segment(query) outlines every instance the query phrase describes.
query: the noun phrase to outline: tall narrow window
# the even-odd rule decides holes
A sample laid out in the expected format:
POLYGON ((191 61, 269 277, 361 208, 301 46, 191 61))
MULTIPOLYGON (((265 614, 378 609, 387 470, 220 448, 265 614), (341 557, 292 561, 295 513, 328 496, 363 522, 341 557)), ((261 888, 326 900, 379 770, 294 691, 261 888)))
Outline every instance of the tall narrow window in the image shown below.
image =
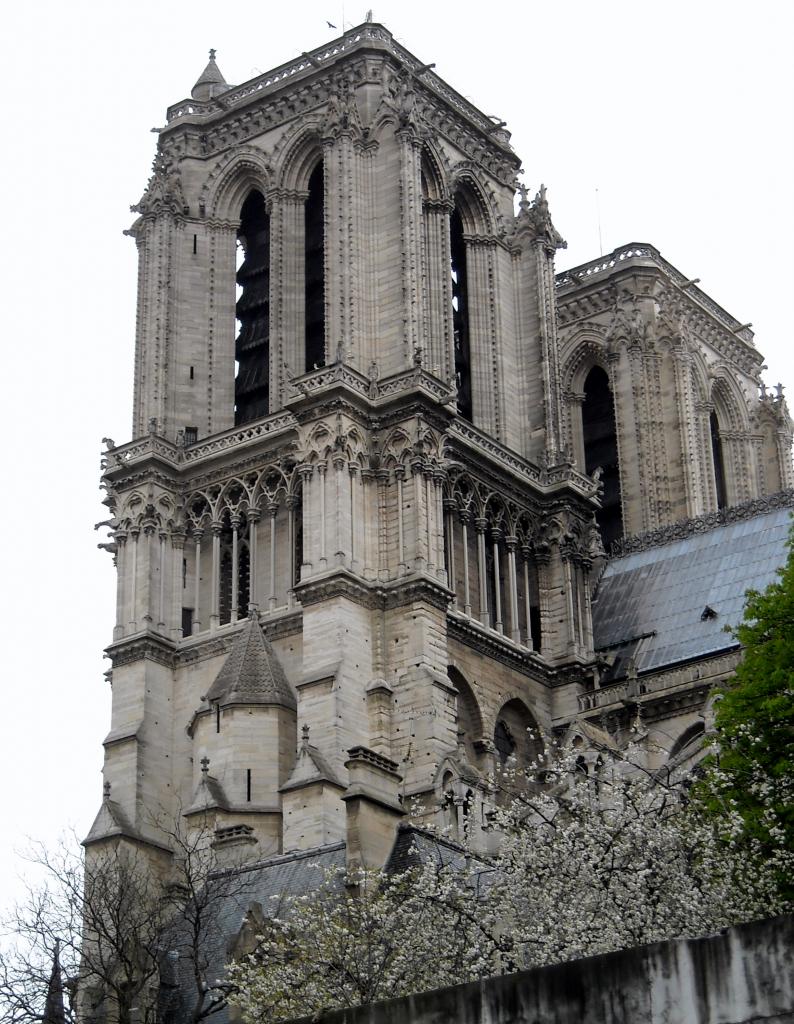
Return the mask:
POLYGON ((586 472, 591 475, 599 466, 602 470, 601 481, 603 486, 602 507, 596 514, 604 546, 608 552, 613 543, 623 535, 619 463, 613 398, 606 372, 600 367, 592 367, 585 381, 584 388, 585 399, 582 408, 582 421, 586 472))
POLYGON ((323 163, 319 162, 310 176, 305 211, 305 367, 306 371, 325 365, 325 306, 324 283, 324 174, 323 163))
POLYGON ((458 412, 468 420, 472 420, 472 406, 470 356, 468 294, 467 283, 466 248, 461 217, 456 207, 450 216, 450 243, 452 292, 455 373, 456 385, 458 393, 458 412))
POLYGON ((716 412, 712 411, 710 415, 710 428, 716 492, 718 509, 722 509, 728 506, 723 448, 718 419, 716 412))
POLYGON ((243 203, 238 237, 242 258, 237 275, 237 283, 241 290, 236 306, 239 329, 235 350, 237 369, 235 383, 235 424, 241 424, 268 414, 269 408, 269 269, 270 248, 269 219, 262 194, 254 190, 243 203))

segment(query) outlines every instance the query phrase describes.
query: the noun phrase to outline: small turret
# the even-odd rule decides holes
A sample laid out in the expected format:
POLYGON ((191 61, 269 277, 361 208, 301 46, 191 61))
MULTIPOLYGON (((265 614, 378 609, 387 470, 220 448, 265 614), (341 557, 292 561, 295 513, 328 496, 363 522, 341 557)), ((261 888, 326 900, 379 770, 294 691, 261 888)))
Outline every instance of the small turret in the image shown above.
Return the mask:
POLYGON ((209 62, 191 90, 192 98, 199 101, 209 101, 232 88, 225 80, 215 61, 216 50, 209 49, 209 62))

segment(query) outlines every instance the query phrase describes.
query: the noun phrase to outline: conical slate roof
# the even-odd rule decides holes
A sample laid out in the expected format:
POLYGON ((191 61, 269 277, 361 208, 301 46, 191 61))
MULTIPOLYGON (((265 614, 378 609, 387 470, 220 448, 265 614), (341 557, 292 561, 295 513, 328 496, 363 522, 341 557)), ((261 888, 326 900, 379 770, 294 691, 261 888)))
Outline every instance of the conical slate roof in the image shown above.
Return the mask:
POLYGON ((229 88, 222 73, 215 62, 215 49, 210 49, 209 54, 209 62, 193 87, 191 91, 192 98, 203 101, 207 100, 229 88))
POLYGON ((296 710, 296 701, 280 663, 272 647, 265 637, 257 617, 254 612, 236 639, 233 648, 206 696, 206 701, 219 703, 223 706, 231 704, 262 704, 280 706, 296 710))

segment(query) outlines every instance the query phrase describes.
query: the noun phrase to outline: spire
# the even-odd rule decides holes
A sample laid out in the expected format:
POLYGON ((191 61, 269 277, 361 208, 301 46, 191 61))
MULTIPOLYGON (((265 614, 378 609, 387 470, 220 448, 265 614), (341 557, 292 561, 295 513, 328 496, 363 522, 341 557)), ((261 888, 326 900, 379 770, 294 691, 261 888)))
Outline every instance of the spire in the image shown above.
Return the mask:
POLYGON ((63 996, 63 987, 59 957, 59 940, 56 941, 53 957, 53 963, 42 1020, 42 1024, 65 1024, 66 1018, 63 996))
POLYGON ((192 98, 201 101, 207 101, 230 89, 215 61, 216 49, 209 49, 209 61, 201 75, 191 90, 192 98))
POLYGON ((223 706, 231 704, 259 704, 280 706, 296 710, 296 701, 277 656, 264 635, 256 612, 252 611, 245 627, 236 639, 233 647, 205 699, 210 702, 218 702, 223 706))

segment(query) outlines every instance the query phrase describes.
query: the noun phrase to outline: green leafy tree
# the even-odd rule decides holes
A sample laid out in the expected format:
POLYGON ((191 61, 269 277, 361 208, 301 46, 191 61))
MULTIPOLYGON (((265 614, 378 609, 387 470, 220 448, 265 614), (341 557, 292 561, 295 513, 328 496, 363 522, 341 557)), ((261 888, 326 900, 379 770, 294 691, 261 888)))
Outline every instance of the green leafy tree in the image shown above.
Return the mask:
POLYGON ((724 832, 735 842, 743 843, 751 856, 766 863, 778 863, 781 889, 786 898, 794 898, 791 859, 794 855, 794 526, 788 540, 789 555, 785 566, 778 571, 779 578, 761 592, 749 590, 743 622, 732 632, 745 652, 734 676, 722 687, 715 700, 716 753, 708 760, 707 775, 699 791, 708 809, 722 822, 724 832))

